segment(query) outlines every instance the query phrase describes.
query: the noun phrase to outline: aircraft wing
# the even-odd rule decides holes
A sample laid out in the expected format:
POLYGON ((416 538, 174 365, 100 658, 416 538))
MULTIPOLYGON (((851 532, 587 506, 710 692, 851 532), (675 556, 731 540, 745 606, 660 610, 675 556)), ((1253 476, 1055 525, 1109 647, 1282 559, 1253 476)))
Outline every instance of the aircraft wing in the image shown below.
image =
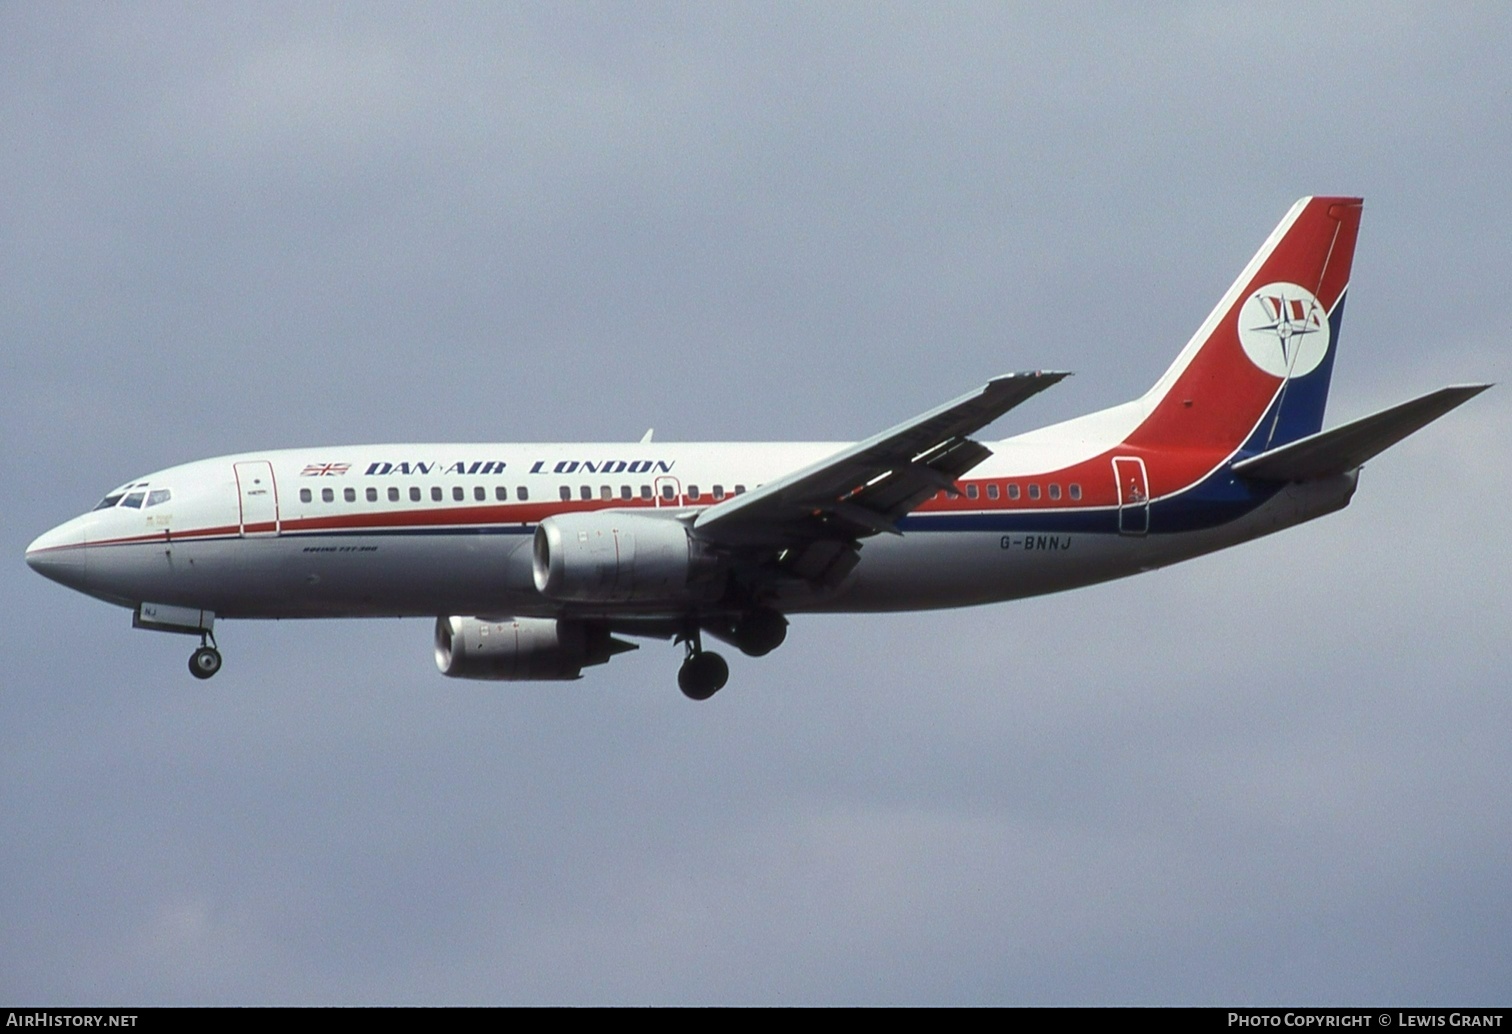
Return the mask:
POLYGON ((1332 429, 1320 432, 1235 463, 1232 468, 1236 474, 1261 480, 1302 481, 1344 473, 1362 466, 1367 461, 1487 389, 1489 383, 1446 387, 1332 429))
POLYGON ((988 448, 968 437, 1014 407, 1070 375, 1064 372, 1022 372, 996 377, 982 387, 798 471, 703 511, 694 522, 694 531, 704 540, 734 546, 789 545, 823 539, 849 541, 883 532, 899 534, 895 522, 938 490, 953 488, 956 480, 991 454, 988 448))

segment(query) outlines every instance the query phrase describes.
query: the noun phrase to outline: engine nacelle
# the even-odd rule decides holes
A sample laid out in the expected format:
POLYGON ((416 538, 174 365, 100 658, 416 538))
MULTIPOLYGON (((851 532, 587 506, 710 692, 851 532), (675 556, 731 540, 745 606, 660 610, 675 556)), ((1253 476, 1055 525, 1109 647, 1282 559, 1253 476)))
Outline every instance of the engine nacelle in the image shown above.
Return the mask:
POLYGON ((634 644, 614 639, 604 627, 573 621, 544 618, 503 618, 495 620, 461 616, 438 617, 434 632, 437 669, 449 677, 502 681, 545 680, 570 680, 579 678, 583 667, 605 663, 614 654, 636 648, 634 644))
POLYGON ((536 589, 552 601, 590 603, 659 602, 676 603, 701 601, 717 595, 718 560, 713 551, 678 520, 615 512, 563 514, 542 520, 535 533, 533 567, 536 589))

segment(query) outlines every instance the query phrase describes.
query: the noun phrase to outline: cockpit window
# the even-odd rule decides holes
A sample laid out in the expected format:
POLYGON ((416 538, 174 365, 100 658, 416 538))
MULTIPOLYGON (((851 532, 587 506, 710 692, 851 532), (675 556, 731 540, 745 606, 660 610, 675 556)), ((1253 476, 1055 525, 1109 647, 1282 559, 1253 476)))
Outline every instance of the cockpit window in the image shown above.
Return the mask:
POLYGON ((163 489, 157 489, 149 492, 146 499, 146 507, 152 507, 166 502, 171 499, 171 490, 163 489))
POLYGON ((125 492, 115 492, 105 497, 93 508, 97 510, 112 508, 124 497, 125 492))
POLYGON ((122 507, 138 508, 142 507, 146 493, 142 491, 133 491, 124 498, 121 503, 122 507))

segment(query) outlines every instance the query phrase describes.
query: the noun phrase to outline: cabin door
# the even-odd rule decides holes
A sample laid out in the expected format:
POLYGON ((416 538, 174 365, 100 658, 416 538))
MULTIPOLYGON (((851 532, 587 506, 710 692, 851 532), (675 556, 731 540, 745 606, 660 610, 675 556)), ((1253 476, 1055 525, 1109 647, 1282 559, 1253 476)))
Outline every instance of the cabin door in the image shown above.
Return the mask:
POLYGON ((234 467, 239 496, 239 529, 242 537, 249 537, 278 534, 280 527, 277 491, 271 464, 266 461, 237 462, 234 467))
POLYGON ((1119 532, 1126 535, 1145 535, 1149 529, 1149 493, 1146 469, 1143 459, 1136 457, 1117 457, 1112 460, 1119 501, 1119 532))

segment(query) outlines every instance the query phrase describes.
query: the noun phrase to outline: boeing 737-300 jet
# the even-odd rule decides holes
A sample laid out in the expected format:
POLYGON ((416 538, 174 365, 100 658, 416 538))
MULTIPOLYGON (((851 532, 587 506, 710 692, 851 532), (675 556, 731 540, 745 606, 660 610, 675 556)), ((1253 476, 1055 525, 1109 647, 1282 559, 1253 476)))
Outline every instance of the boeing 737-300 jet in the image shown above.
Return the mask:
POLYGON ((501 680, 574 679, 645 637, 681 642, 686 653, 677 680, 688 697, 706 700, 728 681, 728 665, 704 644, 711 636, 756 657, 783 643, 790 614, 961 607, 1065 590, 1150 570, 1288 528, 1347 506, 1364 462, 1489 387, 1482 384, 1447 387, 1325 432, 1321 429, 1361 213, 1359 199, 1317 196, 1297 201, 1160 379, 1139 399, 998 442, 972 437, 997 418, 1067 376, 1045 371, 1008 374, 859 443, 661 443, 557 444, 404 444, 255 452, 194 462, 135 478, 29 545, 27 564, 52 580, 132 611, 134 627, 198 635, 189 670, 206 679, 222 667, 212 630, 217 619, 433 616, 436 664, 449 677, 501 680))

